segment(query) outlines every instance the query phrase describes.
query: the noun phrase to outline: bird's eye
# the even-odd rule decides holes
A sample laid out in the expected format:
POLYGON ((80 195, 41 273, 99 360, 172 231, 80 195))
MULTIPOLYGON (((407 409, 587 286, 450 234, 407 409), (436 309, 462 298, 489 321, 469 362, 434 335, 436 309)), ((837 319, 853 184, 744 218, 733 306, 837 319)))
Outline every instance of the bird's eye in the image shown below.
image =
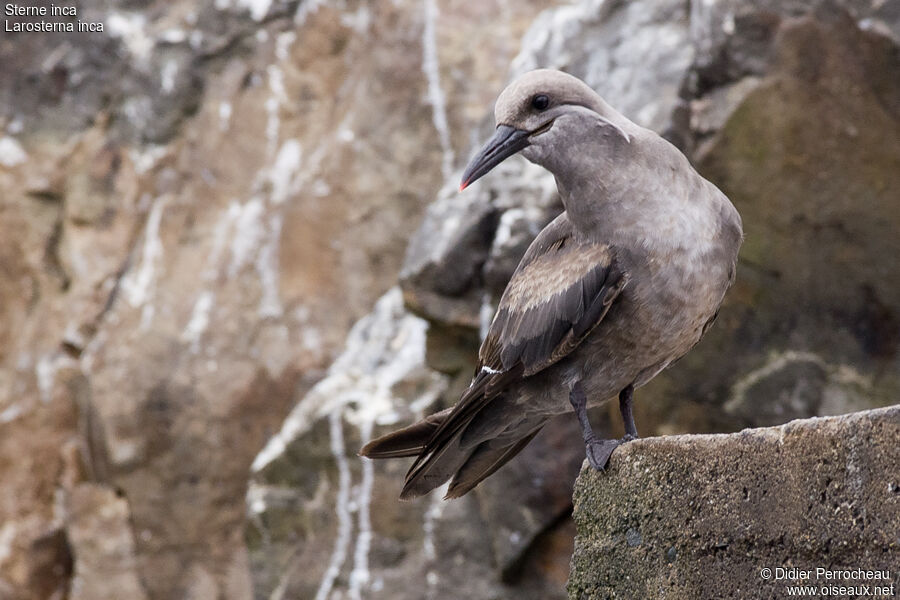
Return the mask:
POLYGON ((548 96, 543 94, 538 94, 533 97, 531 101, 532 107, 539 111, 544 111, 549 105, 550 101, 548 96))

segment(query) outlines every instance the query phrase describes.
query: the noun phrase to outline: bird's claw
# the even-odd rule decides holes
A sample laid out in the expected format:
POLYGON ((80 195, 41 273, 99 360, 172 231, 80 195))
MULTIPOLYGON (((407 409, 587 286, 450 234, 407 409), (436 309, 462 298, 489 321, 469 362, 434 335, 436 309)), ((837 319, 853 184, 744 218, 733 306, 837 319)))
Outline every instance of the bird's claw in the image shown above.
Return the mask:
POLYGON ((611 454, 621 443, 619 440, 592 440, 586 444, 586 455, 589 463, 595 470, 603 472, 608 464, 611 454))
POLYGON ((586 443, 586 454, 589 464, 596 470, 604 473, 609 462, 611 455, 616 448, 625 443, 638 438, 626 434, 623 438, 616 440, 592 440, 586 443))

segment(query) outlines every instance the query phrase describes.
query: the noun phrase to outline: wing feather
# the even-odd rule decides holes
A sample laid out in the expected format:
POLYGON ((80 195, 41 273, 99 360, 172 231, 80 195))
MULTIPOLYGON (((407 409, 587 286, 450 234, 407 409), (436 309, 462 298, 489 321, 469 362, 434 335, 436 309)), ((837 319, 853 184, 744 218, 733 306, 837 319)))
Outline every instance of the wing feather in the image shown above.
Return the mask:
POLYGON ((614 249, 604 244, 577 241, 568 237, 549 244, 516 271, 501 300, 497 313, 480 352, 480 365, 501 371, 522 364, 524 376, 532 375, 553 364, 573 350, 602 319, 612 302, 627 282, 627 277, 616 264, 614 249))

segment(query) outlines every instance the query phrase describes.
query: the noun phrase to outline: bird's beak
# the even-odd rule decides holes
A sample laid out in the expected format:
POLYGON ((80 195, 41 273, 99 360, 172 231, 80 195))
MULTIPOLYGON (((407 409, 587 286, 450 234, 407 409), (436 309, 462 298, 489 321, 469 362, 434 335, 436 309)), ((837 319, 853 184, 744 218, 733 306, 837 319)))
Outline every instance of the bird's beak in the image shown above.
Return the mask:
POLYGON ((520 151, 529 145, 529 137, 532 132, 517 129, 504 125, 498 125, 493 136, 470 162, 464 172, 459 188, 460 192, 484 175, 508 157, 520 151))

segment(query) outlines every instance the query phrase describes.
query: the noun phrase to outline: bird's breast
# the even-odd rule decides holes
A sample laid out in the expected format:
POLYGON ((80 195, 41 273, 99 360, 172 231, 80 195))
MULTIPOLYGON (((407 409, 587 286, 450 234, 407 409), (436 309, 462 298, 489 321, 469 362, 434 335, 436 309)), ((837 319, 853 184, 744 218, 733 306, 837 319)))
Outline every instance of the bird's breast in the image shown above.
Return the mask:
POLYGON ((632 322, 633 331, 649 342, 645 349, 648 365, 671 362, 679 358, 698 342, 707 324, 716 313, 730 284, 734 261, 733 252, 713 241, 706 241, 701 246, 686 244, 640 251, 631 255, 633 275, 623 298, 624 311, 632 322))

